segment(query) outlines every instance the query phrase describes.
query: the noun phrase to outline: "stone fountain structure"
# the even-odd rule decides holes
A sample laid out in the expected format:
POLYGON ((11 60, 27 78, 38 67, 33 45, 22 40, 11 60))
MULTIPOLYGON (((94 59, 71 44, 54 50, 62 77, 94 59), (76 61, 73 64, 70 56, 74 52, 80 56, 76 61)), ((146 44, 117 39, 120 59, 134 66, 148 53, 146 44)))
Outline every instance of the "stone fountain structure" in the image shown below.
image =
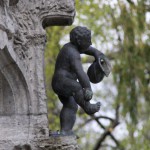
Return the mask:
POLYGON ((0 150, 36 150, 59 149, 65 149, 64 146, 68 149, 77 149, 76 140, 72 137, 65 137, 57 138, 49 137, 46 99, 44 79, 44 52, 46 41, 46 33, 44 29, 49 26, 58 25, 71 25, 75 15, 75 4, 74 0, 4 0, 0 0, 0 150))

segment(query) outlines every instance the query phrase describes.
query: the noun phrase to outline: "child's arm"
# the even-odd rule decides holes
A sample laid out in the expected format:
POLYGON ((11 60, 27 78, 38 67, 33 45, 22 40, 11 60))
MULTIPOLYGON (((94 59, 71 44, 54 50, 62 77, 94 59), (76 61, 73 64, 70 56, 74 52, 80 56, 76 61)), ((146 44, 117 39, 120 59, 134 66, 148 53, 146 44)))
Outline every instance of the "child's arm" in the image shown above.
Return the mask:
POLYGON ((90 83, 88 75, 84 72, 81 61, 80 56, 79 54, 76 54, 75 50, 70 57, 71 60, 70 63, 72 67, 72 68, 77 75, 77 77, 79 81, 79 82, 81 85, 84 91, 84 96, 85 100, 89 101, 90 100, 92 99, 93 94, 90 83))
POLYGON ((89 79, 87 75, 84 71, 82 66, 80 57, 75 57, 75 55, 71 62, 71 64, 72 68, 77 75, 77 77, 79 81, 80 85, 81 83, 82 88, 86 89, 86 88, 91 90, 91 87, 89 79))
POLYGON ((95 59, 97 62, 98 60, 100 55, 104 55, 104 54, 95 48, 91 46, 87 49, 88 50, 83 53, 85 54, 90 55, 96 58, 95 59))

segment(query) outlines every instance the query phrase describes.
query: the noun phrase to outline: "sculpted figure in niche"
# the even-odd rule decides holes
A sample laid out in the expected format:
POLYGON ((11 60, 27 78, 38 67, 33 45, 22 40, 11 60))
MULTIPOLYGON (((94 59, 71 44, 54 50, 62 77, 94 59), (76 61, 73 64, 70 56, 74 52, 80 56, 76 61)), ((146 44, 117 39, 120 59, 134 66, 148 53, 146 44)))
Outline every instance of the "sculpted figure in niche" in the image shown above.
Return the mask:
POLYGON ((57 58, 56 62, 55 69, 52 81, 52 87, 54 91, 58 96, 63 105, 60 115, 61 133, 65 135, 72 134, 72 129, 74 125, 76 118, 76 114, 78 107, 78 105, 83 108, 83 109, 87 114, 91 115, 99 111, 100 107, 100 102, 94 103, 96 104, 91 104, 90 101, 92 99, 93 93, 91 88, 90 81, 94 83, 100 82, 103 78, 105 74, 107 77, 110 72, 110 65, 107 59, 104 54, 99 51, 95 48, 92 47, 91 36, 91 31, 85 27, 76 26, 70 33, 70 42, 64 45, 60 51, 57 58), (84 54, 91 55, 95 57, 95 59, 94 63, 90 66, 87 75, 83 70, 80 54, 84 54))

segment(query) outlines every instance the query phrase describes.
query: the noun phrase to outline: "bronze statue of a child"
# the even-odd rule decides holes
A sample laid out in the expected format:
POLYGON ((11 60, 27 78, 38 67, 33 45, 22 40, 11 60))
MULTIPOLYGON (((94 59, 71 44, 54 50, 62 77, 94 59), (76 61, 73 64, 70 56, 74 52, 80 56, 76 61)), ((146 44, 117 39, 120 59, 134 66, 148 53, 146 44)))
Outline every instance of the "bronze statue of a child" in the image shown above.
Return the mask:
POLYGON ((100 107, 100 102, 95 103, 97 104, 92 104, 89 102, 92 98, 93 94, 91 87, 89 78, 87 74, 83 71, 80 54, 85 54, 94 56, 97 61, 102 53, 101 52, 91 46, 91 31, 85 27, 77 26, 70 33, 70 42, 64 45, 60 51, 57 58, 56 62, 55 69, 52 81, 52 87, 54 91, 58 96, 63 105, 60 115, 61 132, 64 134, 72 134, 72 129, 76 119, 76 114, 78 107, 78 105, 82 107, 86 113, 90 115, 95 113, 99 111, 100 107))

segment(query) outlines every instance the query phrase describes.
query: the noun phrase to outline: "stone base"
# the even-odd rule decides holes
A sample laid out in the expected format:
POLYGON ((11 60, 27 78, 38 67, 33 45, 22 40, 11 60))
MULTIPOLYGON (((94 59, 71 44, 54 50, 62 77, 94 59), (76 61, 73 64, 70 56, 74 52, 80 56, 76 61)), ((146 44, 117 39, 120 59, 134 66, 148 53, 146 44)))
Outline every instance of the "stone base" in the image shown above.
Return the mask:
POLYGON ((77 141, 75 136, 61 136, 57 137, 51 137, 48 139, 39 139, 35 141, 30 141, 30 143, 26 144, 19 144, 15 145, 10 141, 0 141, 1 144, 1 142, 5 145, 3 145, 0 150, 79 150, 79 145, 78 147, 77 141))
POLYGON ((77 139, 76 136, 63 136, 59 135, 61 136, 51 136, 49 139, 43 140, 40 141, 40 145, 38 149, 36 150, 79 150, 79 147, 77 143, 77 139))
POLYGON ((39 140, 40 139, 44 139, 49 137, 49 130, 47 124, 47 116, 46 114, 42 114, 40 115, 22 115, 4 116, 0 116, 0 150, 36 150, 35 148, 39 140))
POLYGON ((77 144, 76 136, 58 136, 56 137, 51 137, 48 139, 40 139, 37 141, 31 141, 31 143, 30 144, 20 145, 14 146, 14 148, 13 149, 11 148, 8 150, 79 150, 79 148, 77 144))

